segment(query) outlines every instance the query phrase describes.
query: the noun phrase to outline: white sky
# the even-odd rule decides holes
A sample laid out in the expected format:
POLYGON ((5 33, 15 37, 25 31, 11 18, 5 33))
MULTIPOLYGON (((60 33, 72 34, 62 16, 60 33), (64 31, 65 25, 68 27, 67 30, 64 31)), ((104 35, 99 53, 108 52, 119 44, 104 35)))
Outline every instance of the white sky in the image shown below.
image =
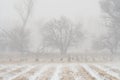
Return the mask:
MULTIPOLYGON (((81 20, 85 21, 89 18, 93 17, 98 18, 101 14, 101 12, 99 4, 99 0, 32 0, 34 1, 34 5, 33 10, 32 19, 39 20, 45 18, 50 18, 48 19, 52 18, 56 17, 56 18, 60 16, 66 16, 70 18, 76 22, 77 21, 83 21, 81 20)), ((21 0, 0 0, 0 21, 5 22, 13 23, 12 22, 12 21, 15 22, 12 20, 20 19, 16 17, 18 17, 17 11, 15 11, 15 6, 20 6, 20 3, 23 1, 21 0)))
MULTIPOLYGON (((102 33, 104 29, 101 25, 101 18, 100 20, 101 15, 101 11, 99 3, 99 0, 32 0, 34 1, 34 5, 32 15, 31 14, 32 20, 28 23, 28 27, 33 30, 33 35, 34 39, 33 42, 37 42, 37 36, 34 36, 37 34, 38 26, 35 26, 36 23, 40 24, 40 21, 53 18, 57 18, 61 16, 66 16, 75 22, 80 22, 81 20, 84 24, 83 28, 87 35, 88 32, 89 36, 93 36, 93 37, 98 35, 102 33)), ((20 5, 20 2, 22 2, 22 0, 0 0, 0 24, 5 25, 9 25, 8 27, 18 20, 19 20, 19 18, 17 12, 15 10, 15 6, 20 5)), ((88 44, 87 42, 86 44, 88 44)))
POLYGON ((98 3, 99 0, 37 0, 36 4, 34 5, 36 5, 35 10, 36 8, 37 12, 36 14, 41 16, 42 17, 57 17, 63 15, 68 16, 72 18, 77 18, 82 16, 83 17, 94 16, 98 16, 100 13, 100 9, 98 3))

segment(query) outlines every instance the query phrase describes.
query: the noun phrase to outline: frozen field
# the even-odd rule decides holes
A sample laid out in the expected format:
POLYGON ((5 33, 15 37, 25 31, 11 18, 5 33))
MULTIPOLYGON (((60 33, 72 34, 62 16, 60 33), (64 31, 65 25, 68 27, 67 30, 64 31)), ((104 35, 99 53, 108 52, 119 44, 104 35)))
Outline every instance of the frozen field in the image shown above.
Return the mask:
POLYGON ((120 80, 120 65, 116 64, 96 64, 74 63, 46 63, 42 64, 44 63, 40 63, 38 64, 0 64, 0 80, 120 80))

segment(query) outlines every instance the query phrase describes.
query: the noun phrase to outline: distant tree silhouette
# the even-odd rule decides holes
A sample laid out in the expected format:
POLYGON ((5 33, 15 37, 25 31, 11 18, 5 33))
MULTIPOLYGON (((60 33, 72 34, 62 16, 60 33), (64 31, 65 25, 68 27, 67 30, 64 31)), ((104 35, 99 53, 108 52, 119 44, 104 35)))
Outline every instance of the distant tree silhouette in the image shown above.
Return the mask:
POLYGON ((43 41, 44 46, 47 47, 59 49, 61 54, 66 54, 68 50, 70 47, 74 47, 78 45, 78 44, 81 40, 83 37, 83 32, 82 34, 80 27, 81 29, 81 25, 77 25, 77 26, 72 23, 69 19, 65 17, 61 17, 61 18, 57 20, 57 19, 52 20, 46 23, 42 29, 42 33, 43 41))
POLYGON ((99 43, 97 40, 97 44, 98 42, 100 47, 101 44, 101 48, 106 48, 110 50, 112 54, 113 53, 117 53, 117 51, 120 46, 120 0, 102 0, 104 1, 100 1, 101 7, 104 13, 105 26, 108 28, 108 34, 104 36, 102 36, 100 40, 99 39, 99 43))
POLYGON ((0 28, 1 33, 0 36, 0 40, 1 40, 0 44, 5 48, 5 47, 11 50, 16 51, 24 52, 28 51, 29 43, 29 37, 30 33, 29 32, 26 28, 26 26, 28 22, 31 12, 32 12, 33 2, 32 0, 23 0, 23 3, 18 7, 19 6, 15 7, 15 9, 20 17, 20 19, 22 23, 18 25, 19 24, 15 23, 16 25, 8 31, 7 29, 0 28))

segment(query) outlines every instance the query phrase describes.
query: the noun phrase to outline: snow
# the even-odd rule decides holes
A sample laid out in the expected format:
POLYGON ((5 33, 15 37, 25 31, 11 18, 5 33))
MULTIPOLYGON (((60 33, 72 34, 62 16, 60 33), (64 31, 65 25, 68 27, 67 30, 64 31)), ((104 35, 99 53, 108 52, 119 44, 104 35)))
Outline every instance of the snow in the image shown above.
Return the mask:
MULTIPOLYGON (((78 65, 75 64, 70 64, 69 66, 71 70, 75 73, 78 73, 78 70, 76 66, 78 65)), ((85 79, 81 76, 76 76, 73 74, 75 80, 82 80, 80 79, 84 80, 85 79)))
MULTIPOLYGON (((17 77, 31 70, 31 69, 34 68, 34 66, 28 66, 25 70, 19 73, 16 75, 7 79, 7 80, 12 80, 17 77)), ((6 80, 6 79, 5 80, 6 80)))
POLYGON ((74 80, 85 80, 84 77, 84 73, 82 73, 79 71, 80 67, 80 66, 84 68, 91 76, 95 78, 95 80, 108 80, 108 78, 99 74, 98 71, 97 71, 93 69, 88 65, 90 65, 94 66, 100 69, 101 70, 106 71, 104 72, 112 76, 118 78, 116 79, 120 80, 120 78, 119 73, 115 72, 112 71, 111 68, 116 69, 117 69, 120 67, 115 65, 117 64, 111 65, 113 64, 102 64, 104 65, 99 64, 95 64, 89 63, 91 64, 83 63, 47 63, 49 64, 45 63, 43 64, 41 63, 39 64, 33 64, 35 65, 29 64, 20 64, 14 65, 16 64, 6 65, 0 65, 1 69, 5 69, 5 72, 0 72, 0 79, 3 78, 3 80, 12 80, 16 78, 24 75, 28 72, 28 74, 30 70, 36 69, 32 75, 27 76, 25 77, 29 79, 27 80, 37 80, 37 78, 40 78, 44 76, 46 71, 47 71, 52 68, 54 68, 53 72, 54 73, 50 75, 50 79, 48 80, 60 80, 62 76, 62 72, 64 67, 70 68, 69 69, 71 72, 72 70, 72 76, 70 76, 74 78, 74 80), (18 72, 14 72, 12 71, 16 70, 19 69, 21 70, 18 72), (107 66, 111 66, 109 67, 105 67, 105 65, 107 66))
POLYGON ((88 65, 84 64, 82 65, 84 68, 85 69, 89 72, 91 76, 95 78, 97 80, 101 80, 101 78, 97 72, 91 69, 88 65))
POLYGON ((40 69, 37 71, 39 72, 37 72, 32 76, 29 77, 29 80, 37 80, 35 79, 39 76, 42 76, 42 74, 45 70, 49 69, 47 68, 51 66, 50 65, 46 65, 44 66, 40 69))
POLYGON ((12 66, 10 67, 9 67, 7 71, 0 74, 0 76, 4 76, 8 73, 21 67, 22 66, 12 66))
POLYGON ((112 71, 108 68, 102 67, 99 65, 94 65, 100 69, 104 70, 107 74, 111 74, 110 75, 115 77, 119 79, 120 79, 120 78, 119 74, 116 73, 112 71))
POLYGON ((57 67, 55 71, 53 76, 52 76, 51 80, 60 80, 60 74, 62 71, 61 67, 62 69, 62 65, 58 64, 60 65, 57 65, 57 67))
POLYGON ((116 68, 116 69, 120 70, 120 64, 106 64, 106 66, 108 66, 112 68, 116 68))

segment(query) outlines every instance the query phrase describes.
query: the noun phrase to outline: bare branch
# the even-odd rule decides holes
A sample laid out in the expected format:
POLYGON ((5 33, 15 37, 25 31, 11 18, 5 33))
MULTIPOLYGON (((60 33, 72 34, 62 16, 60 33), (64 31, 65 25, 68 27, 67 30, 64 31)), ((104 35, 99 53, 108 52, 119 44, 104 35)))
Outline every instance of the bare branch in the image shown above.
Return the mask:
POLYGON ((68 49, 68 48, 76 46, 79 42, 83 36, 79 36, 82 34, 79 28, 76 27, 80 27, 82 26, 77 26, 73 25, 73 24, 70 20, 65 17, 62 17, 58 20, 56 20, 56 19, 49 22, 45 24, 45 25, 42 30, 43 32, 42 31, 43 39, 43 43, 48 47, 56 48, 59 49, 61 53, 66 53, 68 49))

